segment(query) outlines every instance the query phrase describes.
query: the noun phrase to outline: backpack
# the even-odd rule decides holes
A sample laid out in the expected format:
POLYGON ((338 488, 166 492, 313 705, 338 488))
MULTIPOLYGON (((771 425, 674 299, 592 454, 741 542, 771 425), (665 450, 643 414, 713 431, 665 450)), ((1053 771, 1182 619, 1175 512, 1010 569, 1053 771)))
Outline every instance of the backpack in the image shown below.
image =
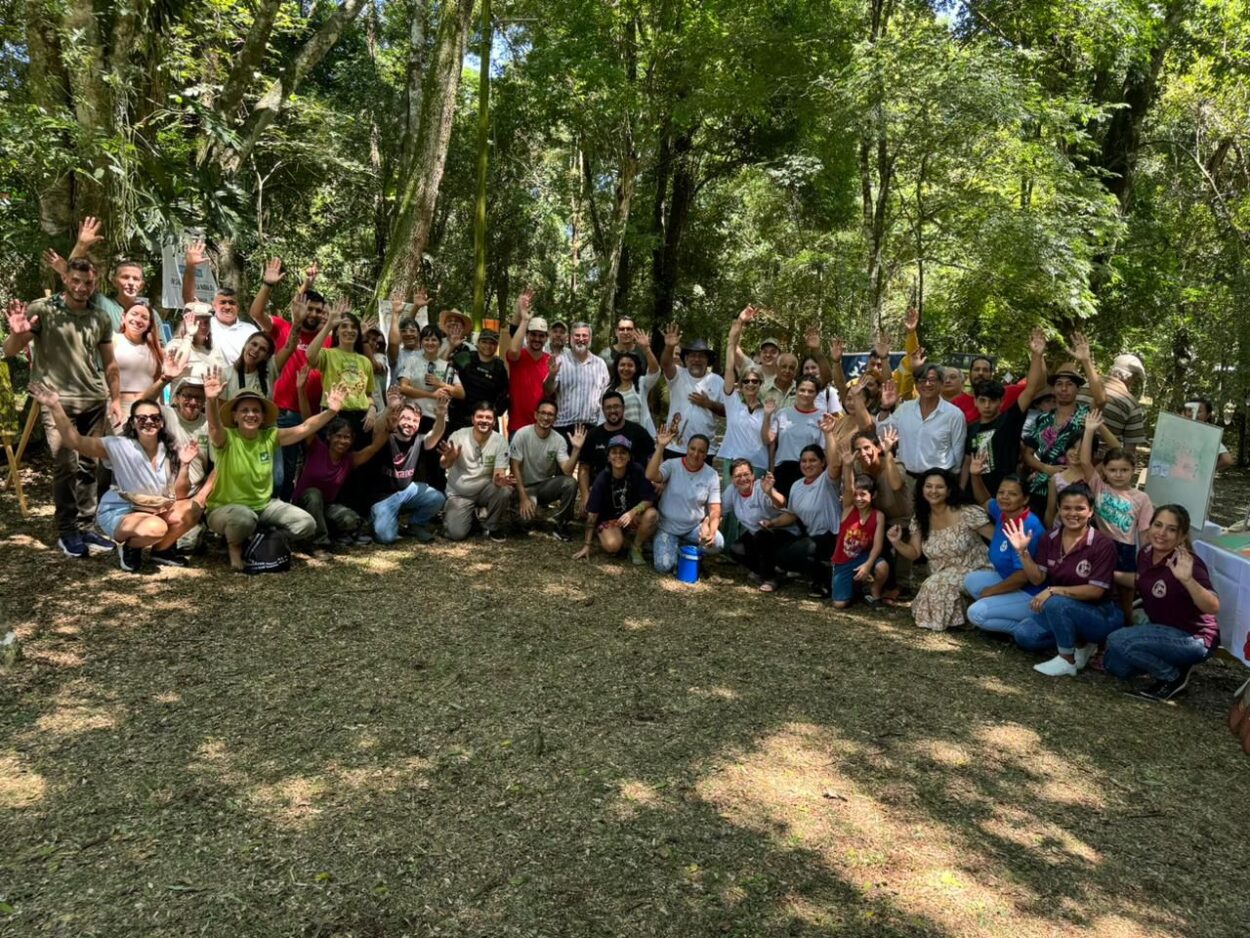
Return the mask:
POLYGON ((274 529, 255 533, 244 550, 244 572, 248 574, 274 573, 288 571, 291 566, 291 554, 287 534, 281 530, 274 529))

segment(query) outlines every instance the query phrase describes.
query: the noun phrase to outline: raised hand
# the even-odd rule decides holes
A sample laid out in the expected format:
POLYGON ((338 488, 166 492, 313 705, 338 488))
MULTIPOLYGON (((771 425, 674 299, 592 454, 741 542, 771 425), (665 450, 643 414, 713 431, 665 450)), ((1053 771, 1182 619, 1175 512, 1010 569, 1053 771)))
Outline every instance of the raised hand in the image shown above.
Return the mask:
POLYGON ((184 343, 180 343, 178 347, 172 344, 166 347, 162 362, 162 377, 167 381, 172 381, 179 377, 185 370, 190 356, 190 347, 184 343))
POLYGON ((824 413, 819 420, 819 428, 822 433, 829 434, 834 432, 839 422, 835 414, 829 413, 824 413))
POLYGON ((772 472, 768 471, 760 480, 761 488, 766 495, 771 495, 775 485, 775 478, 772 472))
POLYGON ((299 331, 302 324, 306 318, 308 313, 307 299, 305 293, 301 291, 293 297, 290 306, 290 312, 293 331, 299 331))
POLYGON ((534 294, 534 290, 532 286, 527 285, 518 296, 516 303, 516 309, 520 322, 524 323, 531 318, 534 294))
POLYGON ((450 402, 450 394, 442 390, 435 396, 435 408, 436 416, 441 416, 445 417, 448 411, 450 402))
POLYGON ((391 309, 392 318, 397 321, 402 315, 406 304, 402 290, 395 289, 389 298, 391 309))
POLYGON ((327 395, 326 402, 327 409, 336 412, 340 412, 349 392, 345 384, 339 384, 332 388, 327 395))
POLYGON ((880 402, 882 407, 888 410, 897 406, 899 398, 899 392, 897 383, 892 379, 885 381, 881 388, 880 402))
POLYGON ((918 327, 920 319, 919 312, 915 307, 909 307, 905 315, 904 321, 904 325, 908 332, 915 332, 918 327))
POLYGON ((14 335, 23 335, 31 333, 39 321, 39 316, 28 317, 26 304, 16 298, 9 302, 6 312, 9 332, 14 335))
POLYGON ((50 247, 42 253, 41 258, 44 265, 64 278, 68 273, 68 262, 50 247))
POLYGON ((335 303, 332 309, 332 315, 336 326, 343 318, 351 309, 351 304, 347 297, 340 297, 335 303))
POLYGON ((587 427, 583 424, 578 424, 570 435, 570 443, 573 448, 581 448, 585 443, 588 433, 587 427))
POLYGON ((887 337, 882 333, 877 333, 874 339, 872 349, 878 356, 887 362, 888 369, 889 343, 887 337))
POLYGON ((830 352, 831 360, 836 364, 840 364, 845 353, 845 345, 844 340, 840 337, 835 337, 832 341, 830 347, 830 352))
POLYGON ((182 465, 187 465, 194 461, 199 454, 199 447, 196 439, 190 439, 180 447, 178 452, 179 459, 182 465))
POLYGON ((428 306, 430 300, 430 296, 425 288, 420 288, 415 293, 413 301, 413 310, 416 311, 424 307, 428 306))
POLYGON ((1041 355, 1045 353, 1047 343, 1045 333, 1040 327, 1034 327, 1030 335, 1029 347, 1032 354, 1041 355))
POLYGON ((1101 408, 1092 408, 1087 414, 1085 422, 1085 428, 1087 432, 1095 433, 1105 425, 1105 418, 1101 408))
POLYGON ((1091 353, 1090 344, 1082 332, 1074 332, 1071 338, 1071 347, 1070 352, 1075 359, 1084 364, 1090 361, 1091 353))
POLYGON ((656 438, 657 446, 661 449, 667 448, 670 443, 677 439, 680 433, 681 423, 681 414, 674 414, 672 421, 668 424, 663 424, 658 428, 656 438))
POLYGON ((304 285, 310 288, 315 282, 320 273, 320 265, 315 259, 304 271, 304 285))
POLYGON ((766 419, 770 418, 775 414, 778 409, 778 401, 774 398, 768 398, 764 403, 764 411, 766 419))
POLYGON ((892 545, 896 545, 902 541, 903 534, 901 526, 896 524, 889 527, 886 533, 887 538, 892 545))
POLYGON ((405 398, 398 386, 393 386, 386 391, 386 400, 388 408, 393 411, 397 411, 402 408, 405 398))
POLYGON ((1005 520, 1003 528, 1005 537, 1016 552, 1027 550, 1030 545, 1031 536, 1025 527, 1023 518, 1005 520))
POLYGON ((305 387, 312 371, 311 367, 306 363, 296 372, 296 380, 297 388, 301 388, 305 387))
POLYGON ((205 263, 206 259, 206 247, 205 242, 201 239, 192 242, 188 245, 185 256, 185 263, 187 267, 192 267, 205 263))
POLYGON ((103 240, 102 223, 99 218, 92 216, 86 216, 81 225, 77 240, 79 244, 88 249, 98 242, 103 240))
POLYGON ((1193 579, 1194 557, 1186 548, 1178 546, 1167 562, 1171 571, 1178 581, 1182 583, 1188 583, 1193 579))
POLYGON ((847 465, 851 464, 854 458, 854 452, 851 439, 850 437, 845 437, 840 441, 839 448, 839 454, 843 465, 847 465))
POLYGON ((879 439, 881 443, 883 451, 887 453, 896 451, 899 443, 899 432, 896 426, 888 425, 879 433, 879 439))
POLYGON ((224 390, 225 383, 221 366, 211 365, 206 368, 203 379, 203 386, 207 400, 216 400, 224 390))
POLYGON ((988 453, 983 450, 978 450, 972 457, 970 463, 969 471, 971 475, 979 476, 984 474, 988 463, 988 453))
POLYGON ((913 369, 920 368, 926 364, 927 360, 927 351, 922 345, 908 355, 913 369))
POLYGON ((804 335, 805 346, 814 351, 819 351, 821 347, 821 343, 819 327, 815 325, 806 327, 804 335))
POLYGON ((664 342, 666 347, 675 349, 680 343, 682 334, 679 326, 674 322, 670 322, 663 329, 664 342))
POLYGON ((28 392, 44 407, 49 409, 54 408, 59 404, 59 394, 47 385, 40 382, 32 382, 28 387, 28 392))
POLYGON ((265 265, 262 275, 262 281, 265 285, 274 286, 281 282, 285 275, 283 268, 281 258, 274 257, 269 259, 265 265))
POLYGON ((738 321, 744 324, 748 323, 754 320, 758 314, 759 310, 751 304, 748 304, 737 316, 738 321))
POLYGON ((548 377, 552 379, 556 378, 559 373, 561 365, 561 358, 557 356, 553 356, 550 360, 548 366, 548 377))

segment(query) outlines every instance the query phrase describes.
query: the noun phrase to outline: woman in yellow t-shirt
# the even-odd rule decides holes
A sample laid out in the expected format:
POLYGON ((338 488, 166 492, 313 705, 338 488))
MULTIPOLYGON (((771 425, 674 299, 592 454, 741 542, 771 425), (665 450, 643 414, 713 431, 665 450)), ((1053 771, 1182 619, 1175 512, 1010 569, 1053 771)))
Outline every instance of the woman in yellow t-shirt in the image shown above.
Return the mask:
POLYGON ((326 406, 330 388, 342 387, 347 391, 340 414, 352 424, 358 444, 364 438, 363 433, 372 431, 377 412, 372 400, 375 379, 373 365, 368 356, 364 354, 363 333, 359 319, 347 311, 346 302, 340 300, 308 348, 308 366, 322 371, 323 393, 322 407, 326 406), (332 335, 332 347, 323 347, 327 335, 332 335))

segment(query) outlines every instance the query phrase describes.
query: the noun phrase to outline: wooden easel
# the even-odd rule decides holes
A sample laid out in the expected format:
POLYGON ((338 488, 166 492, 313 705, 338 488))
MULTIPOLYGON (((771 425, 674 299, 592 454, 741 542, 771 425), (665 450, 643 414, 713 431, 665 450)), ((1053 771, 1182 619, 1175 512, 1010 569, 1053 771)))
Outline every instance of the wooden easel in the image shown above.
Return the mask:
MULTIPOLYGON (((19 510, 24 519, 30 518, 31 514, 21 479, 21 462, 25 451, 40 416, 40 403, 32 399, 30 403, 30 411, 15 449, 13 442, 13 435, 0 429, 0 434, 8 467, 8 475, 3 484, 3 489, 12 489, 17 495, 19 510)), ((0 358, 0 368, 4 373, 0 381, 11 394, 11 384, 8 373, 8 364, 0 358)))

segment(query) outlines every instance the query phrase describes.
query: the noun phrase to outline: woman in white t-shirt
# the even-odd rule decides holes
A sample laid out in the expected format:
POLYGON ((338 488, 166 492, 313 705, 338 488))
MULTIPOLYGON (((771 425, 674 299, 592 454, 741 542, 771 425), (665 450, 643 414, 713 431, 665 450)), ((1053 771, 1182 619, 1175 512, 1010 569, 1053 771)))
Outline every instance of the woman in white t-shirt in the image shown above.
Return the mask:
POLYGON ((658 361, 647 347, 642 346, 646 352, 649 366, 644 374, 642 370, 640 357, 635 353, 625 353, 617 356, 611 367, 611 382, 608 389, 618 391, 622 396, 625 408, 625 419, 641 425, 653 436, 656 430, 648 401, 649 394, 661 374, 658 361))
POLYGON ((122 331, 114 334, 113 348, 120 379, 121 402, 125 406, 142 397, 159 383, 162 369, 163 352, 159 339, 159 329, 153 320, 152 312, 147 306, 135 304, 122 314, 122 331))
POLYGON ((794 404, 778 410, 772 400, 766 402, 765 424, 761 431, 762 441, 773 449, 772 467, 776 480, 776 488, 787 497, 790 489, 800 476, 800 454, 809 446, 819 446, 822 437, 820 424, 823 413, 815 404, 820 390, 819 380, 804 376, 796 382, 794 404))
POLYGON ((294 350, 289 343, 284 344, 284 348, 275 355, 275 342, 267 333, 256 332, 245 341, 239 358, 230 370, 227 386, 222 396, 223 400, 229 400, 245 389, 256 391, 266 398, 273 398, 272 392, 282 368, 294 350))
POLYGON ((213 317, 213 308, 207 303, 195 302, 186 305, 178 337, 171 342, 171 347, 176 347, 176 356, 186 364, 178 378, 192 378, 201 381, 211 368, 220 368, 224 373, 228 367, 221 351, 213 347, 211 324, 213 317))
POLYGON ((810 584, 810 595, 814 597, 829 597, 831 588, 831 559, 835 547, 841 519, 841 461, 834 432, 836 420, 828 414, 818 427, 824 437, 825 447, 813 443, 804 447, 799 456, 800 478, 792 487, 786 501, 786 512, 779 518, 765 524, 770 527, 783 527, 797 523, 802 524, 802 536, 778 552, 777 567, 807 576, 810 584), (826 452, 834 455, 826 463, 826 452))
POLYGON ((661 427, 656 436, 656 448, 646 468, 647 479, 654 484, 664 486, 658 505, 659 525, 653 543, 654 566, 658 573, 671 572, 676 566, 679 547, 683 545, 696 545, 707 553, 716 553, 723 549, 724 540, 719 528, 721 513, 721 493, 716 470, 706 462, 711 441, 703 433, 689 437, 686 453, 682 456, 663 460, 664 449, 681 434, 681 421, 678 415, 672 423, 661 427))

